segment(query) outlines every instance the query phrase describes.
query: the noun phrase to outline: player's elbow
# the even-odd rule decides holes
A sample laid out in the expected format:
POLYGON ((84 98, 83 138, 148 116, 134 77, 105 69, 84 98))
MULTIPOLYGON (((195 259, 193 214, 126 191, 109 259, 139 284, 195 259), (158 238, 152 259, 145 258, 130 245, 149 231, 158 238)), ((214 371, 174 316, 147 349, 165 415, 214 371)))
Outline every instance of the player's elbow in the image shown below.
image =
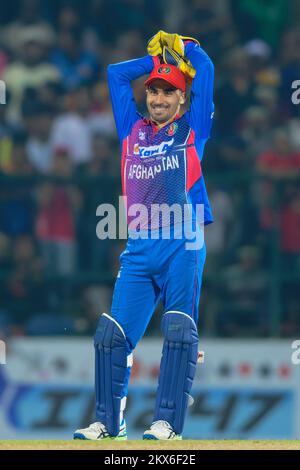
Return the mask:
POLYGON ((113 77, 116 73, 116 67, 117 69, 116 65, 118 64, 109 64, 107 67, 107 76, 109 77, 113 77))
POLYGON ((205 64, 205 68, 207 71, 207 73, 213 77, 214 75, 214 65, 210 58, 208 58, 205 64))
POLYGON ((205 63, 201 69, 201 72, 200 72, 203 79, 206 83, 212 85, 214 82, 214 66, 211 60, 209 58, 205 63))
POLYGON ((118 87, 118 86, 120 79, 120 74, 118 68, 118 64, 109 64, 107 67, 107 78, 109 85, 110 86, 114 87, 118 87))

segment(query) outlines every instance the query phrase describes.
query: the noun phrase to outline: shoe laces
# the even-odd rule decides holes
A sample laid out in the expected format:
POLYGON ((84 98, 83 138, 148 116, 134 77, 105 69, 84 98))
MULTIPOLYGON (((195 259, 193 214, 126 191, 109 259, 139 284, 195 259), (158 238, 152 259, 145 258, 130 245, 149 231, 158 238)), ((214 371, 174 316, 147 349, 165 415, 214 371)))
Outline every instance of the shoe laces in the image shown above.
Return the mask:
POLYGON ((151 428, 154 427, 162 427, 167 429, 173 431, 173 430, 171 426, 167 421, 163 420, 157 420, 159 421, 154 421, 151 426, 151 428))
POLYGON ((98 433, 100 434, 102 432, 107 432, 106 429, 105 425, 103 423, 99 422, 94 422, 96 423, 93 423, 89 426, 91 430, 93 430, 98 433))

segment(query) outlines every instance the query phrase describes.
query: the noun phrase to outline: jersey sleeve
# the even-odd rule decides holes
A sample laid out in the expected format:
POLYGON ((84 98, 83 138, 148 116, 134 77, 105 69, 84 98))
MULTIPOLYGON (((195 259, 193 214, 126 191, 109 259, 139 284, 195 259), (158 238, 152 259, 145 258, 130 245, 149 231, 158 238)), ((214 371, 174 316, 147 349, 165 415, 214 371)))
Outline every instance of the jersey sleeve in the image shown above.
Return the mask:
POLYGON ((213 95, 214 73, 214 67, 212 61, 204 50, 198 45, 193 42, 187 42, 185 45, 185 54, 192 64, 196 71, 196 75, 192 83, 190 101, 190 108, 187 114, 188 121, 191 127, 195 132, 198 139, 207 139, 210 135, 214 110, 213 95))
POLYGON ((131 85, 131 81, 151 72, 154 65, 153 59, 150 55, 145 57, 110 65, 108 66, 107 71, 108 84, 117 131, 121 144, 124 138, 128 136, 134 124, 141 117, 138 113, 131 85))

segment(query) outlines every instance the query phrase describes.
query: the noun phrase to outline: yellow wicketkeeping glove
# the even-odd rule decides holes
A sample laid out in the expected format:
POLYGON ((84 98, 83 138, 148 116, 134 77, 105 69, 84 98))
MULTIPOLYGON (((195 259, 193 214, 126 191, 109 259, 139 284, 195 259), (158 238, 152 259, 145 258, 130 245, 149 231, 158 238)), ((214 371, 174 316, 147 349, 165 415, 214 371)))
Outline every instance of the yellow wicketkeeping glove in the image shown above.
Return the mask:
POLYGON ((186 58, 181 56, 176 52, 172 49, 164 45, 162 55, 164 63, 169 64, 176 65, 174 66, 178 67, 185 76, 187 83, 191 84, 193 79, 196 75, 196 71, 193 67, 190 61, 186 58))
POLYGON ((156 56, 162 54, 164 45, 173 50, 182 57, 184 56, 184 41, 187 40, 192 41, 200 45, 196 39, 190 37, 182 36, 176 33, 172 34, 168 33, 161 30, 151 38, 148 43, 147 51, 149 55, 156 56))
POLYGON ((186 36, 182 36, 181 34, 180 38, 184 41, 189 41, 194 42, 200 46, 200 42, 196 39, 191 37, 186 36))
POLYGON ((163 51, 163 46, 167 46, 172 49, 180 55, 183 56, 184 54, 184 45, 183 41, 178 34, 170 34, 161 30, 153 36, 148 43, 148 47, 147 48, 148 54, 154 56, 161 55, 163 51))

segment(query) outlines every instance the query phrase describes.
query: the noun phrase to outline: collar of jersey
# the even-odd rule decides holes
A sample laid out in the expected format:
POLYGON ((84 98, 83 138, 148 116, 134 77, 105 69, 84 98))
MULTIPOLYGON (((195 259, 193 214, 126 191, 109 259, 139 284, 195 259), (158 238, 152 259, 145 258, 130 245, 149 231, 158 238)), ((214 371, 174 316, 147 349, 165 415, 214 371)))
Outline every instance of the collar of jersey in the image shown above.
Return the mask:
POLYGON ((144 118, 144 120, 145 124, 153 126, 152 127, 154 133, 155 131, 155 133, 166 127, 176 120, 178 120, 181 116, 178 114, 176 114, 171 122, 170 122, 165 126, 164 126, 161 128, 159 128, 155 122, 156 121, 154 121, 150 119, 144 118))

